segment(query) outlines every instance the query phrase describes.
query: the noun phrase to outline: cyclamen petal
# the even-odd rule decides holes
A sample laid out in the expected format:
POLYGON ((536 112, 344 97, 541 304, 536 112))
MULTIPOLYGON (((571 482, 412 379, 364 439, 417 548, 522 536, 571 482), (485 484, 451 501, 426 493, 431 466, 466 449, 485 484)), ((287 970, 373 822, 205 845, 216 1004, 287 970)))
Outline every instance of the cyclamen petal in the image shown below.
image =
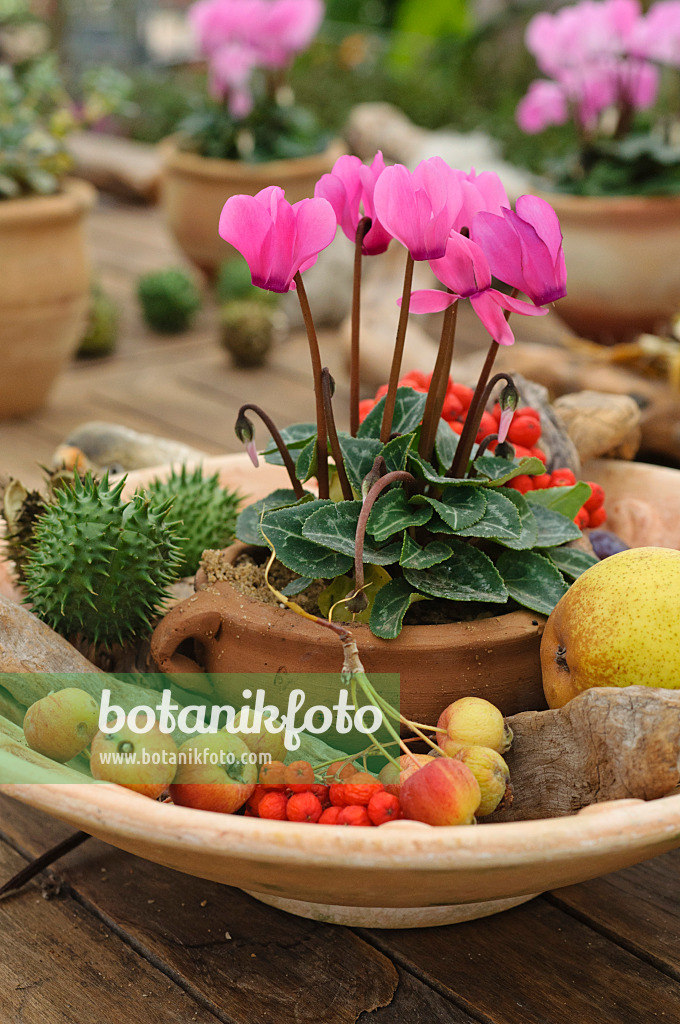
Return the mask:
POLYGON ((252 283, 264 289, 280 293, 290 290, 296 273, 311 266, 319 253, 331 243, 335 235, 337 221, 331 204, 323 198, 306 199, 292 206, 286 201, 283 190, 271 185, 254 196, 239 195, 230 197, 223 208, 219 225, 219 234, 243 255, 250 267, 252 283))
POLYGON ((454 292, 465 297, 491 286, 491 274, 485 253, 477 243, 454 231, 449 236, 444 257, 430 261, 430 266, 438 279, 454 292))
MULTIPOLYGON (((412 293, 410 299, 409 311, 415 313, 420 314, 440 312, 454 304, 460 297, 445 291, 433 289, 422 289, 412 293)), ((402 302, 401 297, 398 301, 398 305, 401 306, 402 302)))
POLYGON ((363 216, 371 217, 372 224, 362 243, 363 255, 376 255, 386 251, 392 239, 391 234, 383 227, 375 213, 373 197, 376 183, 385 168, 382 152, 378 152, 370 166, 362 164, 358 157, 345 155, 338 158, 331 172, 322 176, 315 186, 315 196, 327 199, 332 205, 341 228, 348 239, 354 243, 359 222, 363 216))
POLYGON ((497 302, 491 288, 480 293, 470 296, 471 303, 478 317, 494 341, 501 345, 507 346, 514 343, 514 335, 500 305, 497 302))
POLYGON ((438 156, 420 163, 412 173, 401 164, 386 168, 378 178, 374 193, 375 212, 384 228, 408 249, 414 260, 438 259, 444 255, 448 237, 462 203, 461 190, 454 171, 438 156))

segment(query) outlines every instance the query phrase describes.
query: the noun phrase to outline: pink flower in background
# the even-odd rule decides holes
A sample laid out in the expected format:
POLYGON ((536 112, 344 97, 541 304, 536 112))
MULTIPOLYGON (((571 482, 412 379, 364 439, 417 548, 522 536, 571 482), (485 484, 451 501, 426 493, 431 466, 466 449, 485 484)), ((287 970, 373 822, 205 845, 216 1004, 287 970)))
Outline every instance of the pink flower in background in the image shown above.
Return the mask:
POLYGON ((334 240, 337 224, 332 206, 323 198, 305 199, 292 205, 286 200, 283 189, 277 186, 269 186, 253 196, 239 195, 230 197, 224 205, 219 222, 219 235, 242 254, 249 266, 253 284, 266 290, 283 293, 294 287, 293 278, 298 271, 304 271, 314 264, 319 253, 334 240))
POLYGON ((418 290, 411 295, 410 311, 417 313, 437 312, 447 308, 460 298, 468 298, 481 322, 494 340, 503 346, 514 343, 514 335, 502 310, 508 310, 525 315, 544 315, 547 310, 513 298, 491 287, 492 275, 486 256, 480 245, 460 234, 452 232, 449 237, 444 258, 429 261, 431 268, 440 281, 449 288, 450 292, 432 289, 418 290))
POLYGON ((498 175, 494 172, 487 171, 477 174, 473 167, 468 175, 459 170, 455 171, 461 188, 462 205, 453 225, 455 230, 460 231, 464 228, 469 229, 475 215, 482 210, 499 214, 503 208, 509 208, 510 204, 504 187, 498 175))
POLYGON ((667 64, 676 67, 680 67, 680 0, 661 0, 651 6, 645 15, 635 27, 631 44, 631 52, 637 56, 667 64))
POLYGON ((385 169, 383 156, 379 150, 370 166, 364 165, 357 156, 343 155, 335 162, 332 172, 323 175, 315 186, 315 196, 327 199, 333 207, 340 227, 350 242, 355 240, 357 227, 363 216, 371 217, 372 224, 363 241, 362 250, 363 255, 376 255, 385 252, 393 238, 376 217, 374 205, 374 192, 376 183, 385 169))
POLYGON ((535 134, 541 132, 550 126, 565 124, 569 117, 569 110, 567 98, 563 86, 558 83, 544 79, 534 80, 530 85, 527 92, 517 106, 516 117, 519 127, 528 134, 535 134))
POLYGON ((324 0, 199 0, 189 8, 188 16, 200 53, 208 59, 210 91, 217 99, 228 98, 230 112, 237 118, 245 117, 253 107, 251 78, 257 69, 275 69, 287 66, 296 55, 309 45, 318 30, 324 15, 324 0))
POLYGON ((483 250, 491 272, 496 278, 526 294, 538 307, 553 302, 566 295, 566 269, 562 243, 562 235, 557 215, 548 202, 536 196, 524 195, 517 200, 516 211, 504 210, 500 216, 482 212, 474 220, 470 236, 483 250))
POLYGON ((375 210, 380 221, 388 232, 406 247, 414 260, 430 260, 442 257, 446 250, 447 238, 462 207, 462 190, 455 171, 439 156, 423 161, 411 172, 403 165, 399 164, 386 168, 377 180, 374 193, 375 210))

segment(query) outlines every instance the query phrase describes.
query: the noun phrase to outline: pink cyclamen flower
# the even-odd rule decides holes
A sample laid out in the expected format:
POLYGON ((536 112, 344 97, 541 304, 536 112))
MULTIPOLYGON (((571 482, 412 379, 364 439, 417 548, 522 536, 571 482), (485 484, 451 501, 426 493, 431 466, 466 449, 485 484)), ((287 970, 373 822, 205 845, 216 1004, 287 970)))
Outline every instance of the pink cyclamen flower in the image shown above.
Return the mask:
POLYGON ((375 186, 374 203, 378 218, 388 232, 406 247, 415 261, 440 259, 446 251, 447 240, 462 205, 461 187, 455 171, 439 156, 420 162, 412 173, 403 165, 399 164, 384 169, 375 186))
POLYGON ((482 247, 492 274, 500 280, 527 295, 538 307, 553 302, 566 295, 566 270, 560 225, 557 215, 548 202, 536 196, 524 195, 517 200, 516 211, 503 210, 501 217, 482 212, 474 219, 470 237, 482 247))
POLYGON ((494 172, 485 171, 478 175, 473 167, 468 175, 459 170, 455 172, 461 187, 462 205, 453 226, 455 231, 460 231, 464 228, 470 229, 473 218, 478 212, 483 211, 499 214, 503 208, 510 208, 510 204, 504 187, 498 175, 494 172))
POLYGON ((393 238, 376 217, 374 205, 374 188, 385 167, 382 153, 378 152, 370 166, 366 166, 355 156, 343 155, 335 162, 332 172, 323 175, 315 186, 315 196, 327 199, 333 207, 340 227, 350 242, 355 240, 357 227, 363 216, 371 217, 371 227, 363 239, 362 250, 363 255, 375 255, 385 252, 393 238))
POLYGON ((323 0, 266 0, 266 11, 262 35, 263 49, 267 54, 269 66, 284 66, 291 61, 294 56, 307 48, 317 34, 325 13, 323 0))
POLYGON ((525 315, 544 315, 546 310, 513 298, 491 287, 492 276, 484 251, 477 243, 453 231, 449 237, 444 258, 429 261, 431 268, 440 281, 449 288, 450 292, 432 289, 425 289, 414 292, 411 297, 410 310, 416 313, 438 312, 447 308, 460 298, 469 298, 474 310, 493 340, 502 345, 511 345, 514 341, 514 335, 502 310, 508 310, 525 315))
POLYGON ((266 290, 281 293, 294 289, 293 279, 298 271, 304 271, 314 264, 319 253, 332 242, 336 232, 337 222, 332 206, 323 198, 305 199, 292 205, 286 200, 283 189, 277 186, 269 186, 253 196, 239 195, 230 197, 224 205, 219 222, 219 235, 242 254, 249 266, 253 284, 266 290))
POLYGON ((548 126, 565 124, 569 117, 569 108, 566 94, 562 85, 557 82, 541 79, 530 82, 527 92, 517 105, 515 115, 519 127, 528 134, 535 134, 543 132, 548 126))

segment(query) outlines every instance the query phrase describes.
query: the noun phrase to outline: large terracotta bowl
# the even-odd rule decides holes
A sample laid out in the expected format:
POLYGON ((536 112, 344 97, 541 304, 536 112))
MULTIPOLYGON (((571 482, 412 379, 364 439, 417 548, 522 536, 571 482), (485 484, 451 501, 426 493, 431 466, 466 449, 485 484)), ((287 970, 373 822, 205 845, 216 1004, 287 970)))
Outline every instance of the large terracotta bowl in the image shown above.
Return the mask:
MULTIPOLYGON (((471 828, 433 828, 415 823, 395 823, 376 829, 342 829, 217 814, 155 803, 112 785, 78 785, 78 775, 27 750, 21 743, 21 731, 9 727, 0 734, 0 748, 16 755, 16 761, 3 755, 4 777, 10 782, 9 766, 15 762, 17 784, 0 787, 11 795, 127 851, 188 873, 242 888, 263 901, 302 916, 356 926, 405 927, 436 925, 482 917, 521 903, 541 891, 575 883, 619 869, 680 846, 680 794, 653 801, 618 801, 587 808, 573 816, 525 822, 484 824, 471 828), (32 764, 48 766, 54 783, 45 784, 36 767, 36 784, 26 784, 32 764)), ((587 476, 605 481, 614 525, 626 519, 625 494, 633 492, 672 510, 680 501, 680 473, 649 466, 607 462, 588 465, 587 476)), ((262 493, 261 479, 240 456, 206 460, 205 469, 219 469, 225 482, 251 493, 262 493)), ((670 511, 646 529, 658 530, 653 542, 680 545, 680 524, 670 511)), ((278 474, 267 466, 264 491, 278 482, 278 474)), ((149 474, 131 474, 129 489, 141 483, 149 474)))

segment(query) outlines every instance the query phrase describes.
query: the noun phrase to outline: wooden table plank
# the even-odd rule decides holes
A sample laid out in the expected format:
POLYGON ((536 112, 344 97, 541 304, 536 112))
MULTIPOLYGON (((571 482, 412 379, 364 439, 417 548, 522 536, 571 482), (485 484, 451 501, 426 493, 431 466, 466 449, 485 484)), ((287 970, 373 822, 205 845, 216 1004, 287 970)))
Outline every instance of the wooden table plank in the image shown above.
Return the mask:
MULTIPOLYGON (((0 929, 4 937, 0 968, 0 1018, 4 1024, 109 1024, 142 1020, 147 1024, 215 1024, 219 1018, 198 1003, 163 973, 139 956, 99 921, 69 897, 47 900, 42 897, 39 884, 32 884, 20 893, 4 897, 0 902, 0 929)), ((5 878, 23 866, 24 860, 0 843, 0 874, 5 878)))
POLYGON ((647 1024, 660 1019, 675 1021, 680 1015, 680 985, 660 971, 540 897, 529 903, 491 918, 444 928, 402 931, 362 930, 361 934, 408 971, 417 973, 423 981, 451 994, 471 1016, 498 1024, 647 1024))
MULTIPOLYGON (((288 1024, 353 1024, 360 1014, 391 1003, 399 977, 390 960, 350 931, 297 918, 264 906, 242 892, 165 869, 93 840, 68 856, 59 870, 83 904, 154 963, 159 963, 206 1004, 238 1024, 288 1024)), ((64 826, 2 797, 0 801, 0 833, 33 857, 64 837, 64 826)))
POLYGON ((608 876, 556 891, 550 898, 554 905, 566 910, 680 981, 680 850, 676 850, 655 859, 608 876))

